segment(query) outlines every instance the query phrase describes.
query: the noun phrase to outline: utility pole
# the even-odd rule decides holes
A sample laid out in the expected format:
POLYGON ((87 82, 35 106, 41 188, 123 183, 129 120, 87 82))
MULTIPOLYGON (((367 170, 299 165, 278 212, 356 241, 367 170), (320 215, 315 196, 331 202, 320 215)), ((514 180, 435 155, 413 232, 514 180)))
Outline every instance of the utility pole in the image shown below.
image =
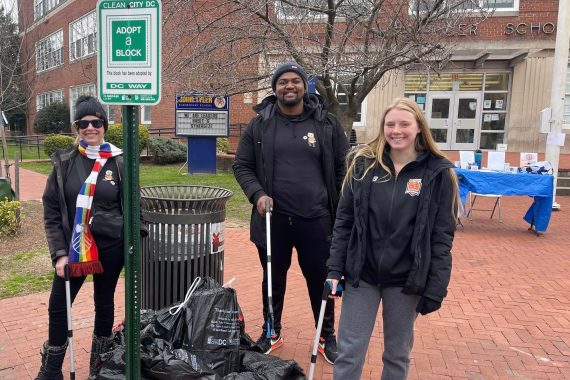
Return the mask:
MULTIPOLYGON (((555 48, 550 104, 552 112, 552 116, 550 126, 550 133, 561 133, 563 124, 563 116, 565 93, 565 85, 567 74, 570 38, 570 8, 567 0, 559 0, 559 4, 555 48)), ((546 144, 545 159, 551 163, 553 168, 554 183, 553 206, 553 210, 559 210, 561 206, 556 201, 556 190, 558 175, 560 152, 560 146, 551 144, 546 144)))

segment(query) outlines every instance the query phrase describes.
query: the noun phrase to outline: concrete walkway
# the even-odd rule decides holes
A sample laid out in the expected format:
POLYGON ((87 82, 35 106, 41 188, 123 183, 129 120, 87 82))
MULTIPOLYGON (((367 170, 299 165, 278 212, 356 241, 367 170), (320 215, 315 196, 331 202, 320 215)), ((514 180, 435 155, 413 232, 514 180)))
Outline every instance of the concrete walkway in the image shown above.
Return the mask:
MULTIPOLYGON (((539 238, 527 231, 528 225, 521 219, 532 200, 527 197, 502 197, 504 223, 489 219, 488 213, 476 213, 473 223, 465 222, 465 230, 457 232, 454 247, 453 274, 448 296, 442 309, 426 317, 418 317, 409 379, 570 379, 570 277, 568 270, 570 259, 570 197, 558 197, 563 211, 554 212, 547 232, 539 238)), ((47 334, 47 305, 49 292, 0 300, 0 380, 31 380, 39 368, 39 350, 47 334)), ((227 228, 225 238, 225 280, 236 277, 234 284, 245 318, 247 331, 254 339, 258 337, 262 327, 260 284, 262 274, 254 247, 249 241, 247 229, 227 228)), ((289 273, 288 288, 283 319, 285 345, 274 354, 285 359, 294 359, 308 372, 314 328, 303 278, 295 260, 289 273)), ((92 284, 86 284, 77 299, 73 309, 77 378, 86 379, 93 319, 92 284)), ((371 341, 362 379, 379 379, 382 367, 382 323, 379 317, 371 341)), ((316 379, 332 379, 332 367, 319 357, 317 362, 316 379)), ((116 322, 124 317, 124 285, 121 281, 116 296, 116 322)), ((67 359, 64 368, 68 369, 67 359)))

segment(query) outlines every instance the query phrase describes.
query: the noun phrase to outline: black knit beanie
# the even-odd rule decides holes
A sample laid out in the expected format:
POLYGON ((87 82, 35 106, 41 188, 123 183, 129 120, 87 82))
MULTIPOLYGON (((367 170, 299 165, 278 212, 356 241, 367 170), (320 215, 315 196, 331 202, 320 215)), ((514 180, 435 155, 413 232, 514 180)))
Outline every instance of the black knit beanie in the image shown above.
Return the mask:
POLYGON ((99 101, 95 97, 87 95, 82 95, 77 99, 76 104, 76 108, 74 116, 75 121, 79 120, 83 117, 88 115, 92 115, 97 117, 103 120, 105 132, 108 128, 108 122, 107 115, 103 107, 99 101))
POLYGON ((275 91, 277 82, 279 78, 283 73, 290 72, 294 72, 298 74, 302 79, 306 90, 308 87, 308 77, 306 72, 303 67, 298 64, 297 62, 293 61, 288 61, 279 66, 275 71, 272 77, 271 85, 274 92, 275 91))

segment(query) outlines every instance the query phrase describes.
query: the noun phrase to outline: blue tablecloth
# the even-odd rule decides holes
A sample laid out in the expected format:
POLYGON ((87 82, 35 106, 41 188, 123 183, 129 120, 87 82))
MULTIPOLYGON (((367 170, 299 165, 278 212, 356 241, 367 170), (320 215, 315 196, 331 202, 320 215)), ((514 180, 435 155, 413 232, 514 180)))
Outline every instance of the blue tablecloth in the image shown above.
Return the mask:
POLYGON ((462 202, 465 204, 467 195, 470 191, 483 194, 520 195, 527 195, 533 197, 534 201, 525 215, 523 219, 532 225, 537 232, 543 232, 547 229, 550 219, 552 213, 554 177, 550 175, 546 175, 496 172, 486 171, 474 171, 462 169, 455 169, 459 179, 459 190, 462 202))

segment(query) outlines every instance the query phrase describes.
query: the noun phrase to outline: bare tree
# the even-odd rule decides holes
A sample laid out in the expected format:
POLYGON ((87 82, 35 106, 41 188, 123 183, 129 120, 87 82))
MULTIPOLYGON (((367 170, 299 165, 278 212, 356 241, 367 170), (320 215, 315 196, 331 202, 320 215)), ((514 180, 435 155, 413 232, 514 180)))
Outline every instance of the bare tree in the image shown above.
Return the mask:
POLYGON ((223 92, 233 94, 255 91, 268 87, 268 78, 277 63, 292 58, 306 68, 309 74, 318 78, 316 89, 324 97, 347 131, 351 128, 359 107, 372 89, 397 70, 419 65, 437 71, 448 59, 460 25, 480 24, 488 15, 488 11, 480 6, 480 0, 220 0, 214 1, 164 0, 164 35, 172 37, 164 41, 164 78, 196 90, 223 92))
POLYGON ((5 10, 2 4, 0 4, 0 107, 0 136, 2 147, 4 162, 4 166, 7 174, 10 166, 3 123, 3 113, 23 109, 25 103, 25 98, 22 88, 22 81, 19 63, 19 54, 21 46, 19 38, 17 25, 11 17, 10 12, 5 10))

